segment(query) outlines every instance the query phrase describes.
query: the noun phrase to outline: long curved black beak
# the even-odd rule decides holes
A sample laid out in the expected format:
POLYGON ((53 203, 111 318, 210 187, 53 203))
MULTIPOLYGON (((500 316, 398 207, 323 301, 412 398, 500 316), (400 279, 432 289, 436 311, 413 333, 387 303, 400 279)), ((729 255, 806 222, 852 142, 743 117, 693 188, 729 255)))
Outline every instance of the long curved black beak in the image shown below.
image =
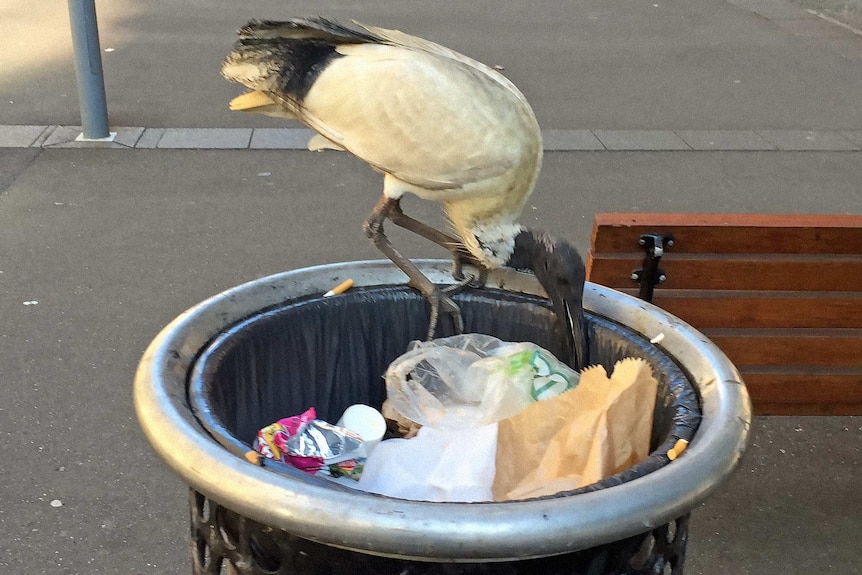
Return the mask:
POLYGON ((566 299, 562 299, 563 314, 560 314, 564 319, 565 324, 564 331, 568 340, 566 348, 571 351, 572 356, 569 365, 578 370, 585 368, 588 364, 588 343, 585 316, 583 310, 582 302, 570 302, 566 299))

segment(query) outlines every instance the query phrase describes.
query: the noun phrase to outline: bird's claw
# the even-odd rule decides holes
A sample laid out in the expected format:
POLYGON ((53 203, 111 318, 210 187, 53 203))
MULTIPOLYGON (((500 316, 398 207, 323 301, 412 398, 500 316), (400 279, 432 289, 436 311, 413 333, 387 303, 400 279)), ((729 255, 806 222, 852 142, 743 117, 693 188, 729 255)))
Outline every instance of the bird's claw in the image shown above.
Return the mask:
POLYGON ((452 298, 448 294, 448 290, 452 287, 457 287, 457 283, 456 286, 451 286, 445 290, 435 286, 434 290, 427 298, 431 307, 427 340, 434 339, 438 322, 441 314, 449 316, 453 322, 455 333, 459 335, 464 333, 464 328, 463 321, 459 308, 452 298))
POLYGON ((452 274, 454 278, 458 282, 459 290, 464 287, 479 288, 483 287, 487 278, 488 270, 474 261, 468 256, 464 256, 456 253, 453 258, 453 269, 452 274), (464 272, 464 265, 465 261, 477 269, 478 274, 473 275, 466 275, 464 272))
POLYGON ((483 288, 487 275, 487 269, 477 265, 478 275, 464 275, 463 270, 463 258, 456 257, 454 261, 453 274, 458 283, 442 288, 435 286, 431 294, 426 296, 431 306, 431 312, 427 340, 434 339, 436 329, 441 313, 451 317, 456 335, 464 334, 463 320, 458 306, 450 296, 460 293, 464 288, 483 288))
POLYGON ((481 287, 481 284, 477 283, 477 278, 473 275, 469 275, 462 278, 456 283, 441 289, 442 292, 447 295, 454 295, 459 293, 464 289, 468 287, 472 288, 481 287))

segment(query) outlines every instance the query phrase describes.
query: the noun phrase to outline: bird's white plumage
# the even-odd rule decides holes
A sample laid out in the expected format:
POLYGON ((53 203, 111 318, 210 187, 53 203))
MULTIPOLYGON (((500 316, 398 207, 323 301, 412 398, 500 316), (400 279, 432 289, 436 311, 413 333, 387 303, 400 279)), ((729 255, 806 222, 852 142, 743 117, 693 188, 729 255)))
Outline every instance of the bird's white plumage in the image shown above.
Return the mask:
POLYGON ((537 121, 525 98, 509 80, 491 68, 443 46, 393 30, 363 26, 382 41, 378 43, 347 43, 336 46, 339 56, 327 63, 299 102, 279 97, 273 83, 251 87, 269 91, 289 116, 295 116, 324 137, 313 140, 313 147, 338 147, 346 149, 384 173, 384 194, 394 199, 407 192, 441 203, 464 245, 478 260, 489 267, 503 266, 510 254, 515 222, 536 181, 541 163, 541 136, 537 121))
POLYGON ((387 174, 384 193, 391 198, 410 192, 424 198, 443 202, 447 213, 465 246, 478 258, 493 268, 502 265, 512 252, 505 246, 491 245, 491 237, 512 226, 534 184, 542 151, 535 118, 520 96, 479 68, 441 55, 398 46, 358 44, 338 48, 345 57, 336 60, 322 72, 304 99, 302 118, 323 135, 387 174))
POLYGON ((347 57, 336 60, 322 72, 303 100, 304 114, 323 135, 375 166, 407 183, 430 190, 456 189, 496 177, 518 167, 528 153, 525 135, 529 133, 517 100, 501 101, 488 89, 480 72, 451 61, 442 74, 439 65, 440 59, 428 54, 384 45, 362 44, 339 48, 347 57))

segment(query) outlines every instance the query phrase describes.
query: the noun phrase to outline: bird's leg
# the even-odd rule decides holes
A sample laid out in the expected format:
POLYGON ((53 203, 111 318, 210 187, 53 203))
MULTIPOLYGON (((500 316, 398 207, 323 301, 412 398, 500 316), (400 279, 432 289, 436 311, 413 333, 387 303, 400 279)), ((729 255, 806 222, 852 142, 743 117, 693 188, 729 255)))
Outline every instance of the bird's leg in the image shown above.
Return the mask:
POLYGON ((470 285, 476 287, 483 285, 488 271, 483 265, 479 263, 471 253, 465 249, 458 239, 436 229, 405 214, 400 205, 400 200, 394 200, 394 205, 391 206, 388 218, 395 224, 419 235, 445 248, 453 255, 453 276, 460 284, 460 288, 470 285), (467 263, 478 269, 479 277, 464 278, 463 263, 467 263))
POLYGON ((387 197, 383 194, 363 226, 365 234, 374 242, 375 246, 404 272, 409 278, 408 285, 418 290, 429 302, 431 309, 427 339, 433 339, 440 314, 445 314, 451 317, 457 334, 463 333, 463 321, 457 304, 442 290, 427 278, 412 261, 400 254, 382 230, 385 219, 391 217, 393 206, 397 206, 398 200, 387 197))

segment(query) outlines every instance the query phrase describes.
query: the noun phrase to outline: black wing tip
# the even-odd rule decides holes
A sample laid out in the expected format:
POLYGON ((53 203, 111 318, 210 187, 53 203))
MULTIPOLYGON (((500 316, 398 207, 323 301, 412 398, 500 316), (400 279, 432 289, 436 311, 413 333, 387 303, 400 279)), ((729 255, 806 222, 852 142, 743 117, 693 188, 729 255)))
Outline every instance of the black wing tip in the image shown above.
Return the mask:
POLYGON ((304 18, 296 18, 288 20, 255 19, 251 19, 242 27, 237 30, 237 34, 241 37, 253 37, 259 34, 269 32, 297 30, 310 27, 326 26, 335 23, 321 17, 306 17, 304 18))
POLYGON ((320 16, 310 16, 308 17, 299 17, 284 21, 264 19, 252 19, 237 31, 240 40, 262 38, 287 38, 317 36, 328 39, 339 39, 343 41, 375 42, 380 39, 367 32, 346 26, 334 20, 320 16))

